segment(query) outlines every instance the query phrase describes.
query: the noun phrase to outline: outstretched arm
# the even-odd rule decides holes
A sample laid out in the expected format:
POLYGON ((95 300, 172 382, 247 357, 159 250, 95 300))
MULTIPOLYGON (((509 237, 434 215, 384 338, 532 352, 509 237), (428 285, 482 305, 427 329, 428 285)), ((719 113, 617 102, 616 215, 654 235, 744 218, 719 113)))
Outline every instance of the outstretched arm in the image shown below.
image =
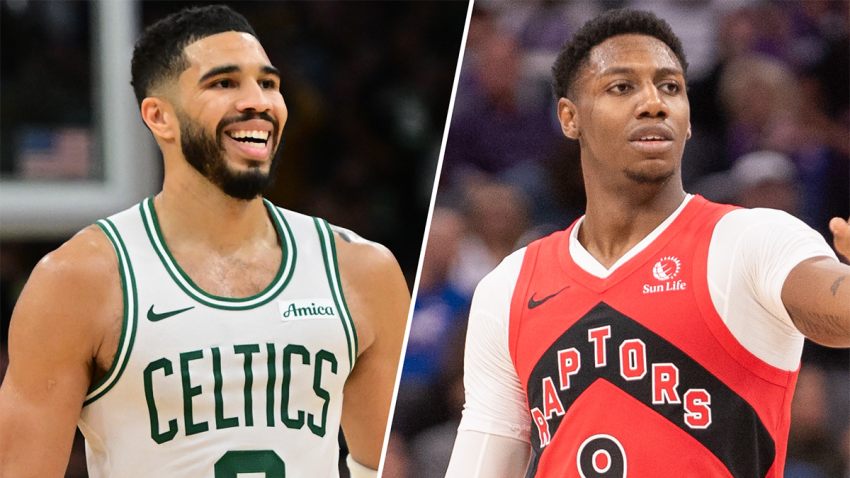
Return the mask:
MULTIPOLYGON (((822 345, 833 347, 850 347, 850 266, 836 262, 833 258, 820 257, 804 261, 791 270, 782 288, 782 301, 796 327, 808 338, 822 345)), ((840 218, 834 218, 830 223, 836 250, 850 260, 850 224, 840 218)))
POLYGON ((850 347, 850 266, 839 263, 831 258, 814 258, 801 263, 790 272, 783 286, 782 293, 782 300, 795 326, 809 339, 822 345, 833 347, 850 347))
POLYGON ((349 231, 338 229, 335 235, 342 285, 348 306, 355 324, 359 346, 359 354, 354 367, 345 384, 341 423, 351 457, 358 463, 376 471, 379 465, 399 363, 406 324, 410 306, 410 295, 398 264, 390 252, 382 246, 363 240, 349 231))
POLYGON ((99 230, 89 228, 43 259, 34 270, 15 307, 9 333, 10 363, 0 393, 0 476, 19 477, 64 477, 76 427, 86 393, 97 367, 96 357, 111 344, 101 331, 103 321, 113 318, 120 324, 123 302, 116 257, 108 240, 99 230))

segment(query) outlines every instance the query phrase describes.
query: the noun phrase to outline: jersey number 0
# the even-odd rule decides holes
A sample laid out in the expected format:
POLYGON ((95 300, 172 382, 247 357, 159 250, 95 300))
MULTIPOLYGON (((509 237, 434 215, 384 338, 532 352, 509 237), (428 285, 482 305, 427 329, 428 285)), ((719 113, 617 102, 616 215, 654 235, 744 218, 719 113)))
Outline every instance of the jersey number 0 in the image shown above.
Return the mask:
POLYGON ((244 473, 265 473, 266 478, 285 478, 285 466, 283 461, 273 450, 249 450, 243 451, 228 451, 214 465, 215 478, 237 478, 237 474, 244 473))
POLYGON ((582 478, 625 478, 627 467, 626 457, 623 447, 616 438, 605 434, 597 434, 586 439, 581 445, 577 454, 577 467, 582 478))

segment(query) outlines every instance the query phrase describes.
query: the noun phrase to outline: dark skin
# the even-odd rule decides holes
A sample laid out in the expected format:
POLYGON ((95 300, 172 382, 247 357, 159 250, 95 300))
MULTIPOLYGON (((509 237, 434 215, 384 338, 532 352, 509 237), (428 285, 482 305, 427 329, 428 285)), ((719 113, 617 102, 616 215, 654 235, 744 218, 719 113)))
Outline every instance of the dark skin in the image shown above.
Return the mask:
POLYGON ((634 35, 624 35, 607 40, 592 50, 587 65, 583 67, 573 87, 575 101, 565 98, 559 100, 558 111, 564 135, 579 140, 582 150, 582 164, 588 200, 586 216, 579 234, 579 240, 604 266, 609 267, 668 217, 681 203, 685 196, 681 181, 680 163, 685 141, 690 134, 689 107, 682 70, 674 54, 661 42, 650 37, 634 35), (636 142, 628 139, 643 128, 655 128, 645 134, 669 137, 670 141, 636 142))
MULTIPOLYGON (((658 39, 642 35, 624 35, 611 38, 592 49, 588 61, 581 66, 569 98, 560 98, 558 114, 565 136, 580 141, 582 164, 588 200, 586 214, 578 234, 579 242, 603 265, 609 268, 672 214, 686 197, 681 178, 681 159, 685 143, 690 136, 689 107, 681 66, 672 51, 658 39)), ((782 299, 798 329, 809 338, 825 345, 850 347, 850 267, 824 256, 801 262, 793 269, 784 283, 782 299)), ((480 477, 511 478, 524 476, 530 454, 529 444, 524 440, 462 429, 458 436, 446 478, 480 477)), ((836 240, 836 250, 850 257, 850 224, 836 217, 830 225, 836 240)))
MULTIPOLYGON (((558 105, 558 115, 565 135, 580 142, 585 185, 588 199, 585 219, 578 233, 579 242, 604 266, 609 267, 657 227, 680 206, 686 195, 681 181, 681 159, 685 143, 690 136, 689 107, 682 68, 672 51, 661 41, 645 35, 621 35, 610 38, 591 50, 588 60, 582 67, 571 92, 571 98, 561 98, 558 105)), ((806 337, 820 344, 833 347, 850 347, 850 289, 845 278, 850 275, 850 267, 825 257, 816 257, 798 264, 787 277, 782 290, 782 300, 793 322, 806 337)), ((847 223, 836 218, 832 223, 838 252, 849 256, 847 223)))
POLYGON ((802 262, 789 273, 782 290, 782 300, 797 329, 808 338, 822 345, 833 347, 850 347, 850 288, 847 284, 847 278, 850 274, 850 266, 836 262, 830 258, 818 257, 802 262))
MULTIPOLYGON (((690 110, 681 66, 675 56, 665 44, 653 38, 639 35, 625 35, 612 38, 593 48, 587 62, 581 68, 569 98, 562 98, 558 103, 558 116, 565 136, 579 141, 587 196, 587 212, 578 234, 580 243, 605 267, 610 267, 676 210, 685 198, 681 174, 681 160, 686 140, 690 135, 690 110)), ((529 444, 521 440, 494 435, 481 436, 480 432, 460 431, 446 478, 479 477, 516 478, 524 475, 530 453, 529 444), (480 448, 486 439, 485 460, 469 460, 465 454, 480 448)))

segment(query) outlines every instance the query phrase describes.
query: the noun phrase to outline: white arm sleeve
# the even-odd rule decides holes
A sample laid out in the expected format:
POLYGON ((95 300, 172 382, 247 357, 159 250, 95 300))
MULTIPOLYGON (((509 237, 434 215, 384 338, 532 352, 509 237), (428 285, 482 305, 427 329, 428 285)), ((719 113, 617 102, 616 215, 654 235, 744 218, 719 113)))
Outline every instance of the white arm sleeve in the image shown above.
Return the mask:
POLYGON ((529 443, 530 417, 527 411, 526 398, 510 357, 508 336, 510 302, 526 249, 521 249, 507 257, 502 263, 482 280, 476 289, 471 306, 466 343, 464 372, 465 404, 459 431, 469 430, 512 438, 529 443))
POLYGON ((803 336, 795 327, 781 300, 782 287, 790 271, 805 259, 821 256, 835 257, 834 253, 820 234, 789 214, 772 209, 742 209, 729 212, 716 225, 709 248, 707 277, 711 298, 716 310, 734 336, 747 350, 774 367, 789 371, 797 370, 803 346, 803 336))
POLYGON ((530 456, 530 445, 524 441, 495 435, 466 430, 458 432, 446 478, 519 478, 523 477, 527 469, 530 456))

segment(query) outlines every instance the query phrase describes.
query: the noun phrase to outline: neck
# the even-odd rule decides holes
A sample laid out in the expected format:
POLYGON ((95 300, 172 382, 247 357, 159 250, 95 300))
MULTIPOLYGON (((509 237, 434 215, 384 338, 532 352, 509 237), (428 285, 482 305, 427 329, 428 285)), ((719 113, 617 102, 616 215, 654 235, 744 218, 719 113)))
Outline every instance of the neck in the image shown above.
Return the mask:
POLYGON ((259 240, 277 240, 276 232, 261 198, 246 201, 235 199, 225 194, 186 163, 187 171, 181 171, 182 174, 166 174, 162 192, 155 197, 154 202, 162 231, 170 247, 180 244, 202 244, 207 248, 226 254, 242 247, 248 242, 259 240))
POLYGON ((578 232, 578 239, 585 249, 605 267, 609 268, 620 258, 647 236, 674 212, 682 203, 686 196, 681 183, 679 171, 662 184, 638 184, 633 182, 618 188, 591 184, 587 177, 587 208, 585 217, 578 232))

